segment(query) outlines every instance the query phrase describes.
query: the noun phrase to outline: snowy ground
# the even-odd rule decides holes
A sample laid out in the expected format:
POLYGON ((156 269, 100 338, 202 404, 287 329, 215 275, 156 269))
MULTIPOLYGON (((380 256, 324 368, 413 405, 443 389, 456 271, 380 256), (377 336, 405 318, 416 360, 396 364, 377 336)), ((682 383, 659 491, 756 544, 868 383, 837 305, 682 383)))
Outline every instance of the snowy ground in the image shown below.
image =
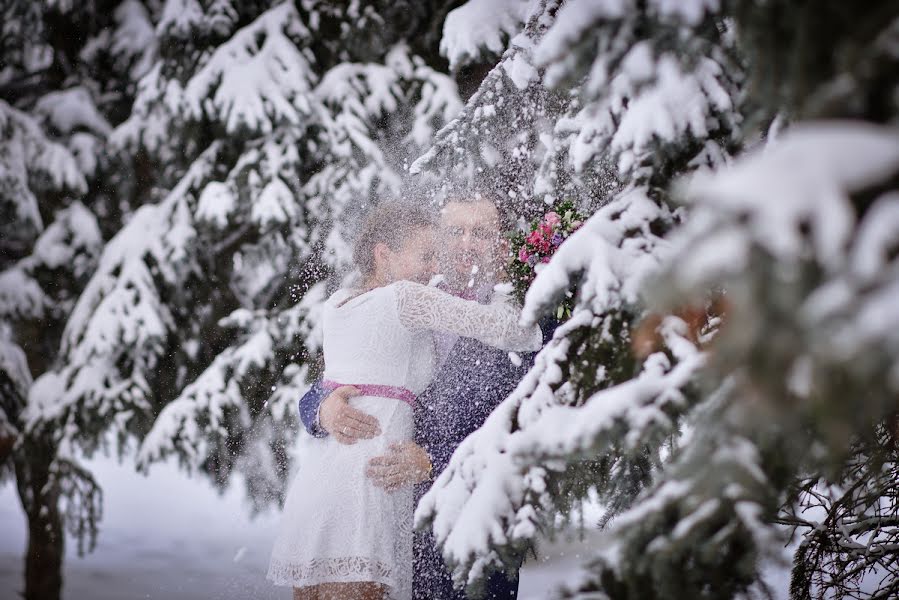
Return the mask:
MULTIPOLYGON (((104 491, 104 514, 96 551, 79 559, 73 543, 67 549, 64 578, 64 598, 105 600, 139 598, 287 598, 265 582, 263 567, 267 558, 267 545, 277 521, 271 513, 251 521, 241 491, 237 485, 221 496, 205 481, 189 479, 173 466, 159 465, 146 477, 138 474, 128 465, 118 465, 114 459, 102 458, 89 462, 104 491)), ((24 518, 13 484, 7 483, 0 491, 0 520, 4 533, 0 540, 0 598, 11 598, 22 589, 22 558, 26 537, 24 518)))
MULTIPOLYGON (((147 477, 135 473, 129 465, 120 465, 112 458, 96 458, 88 464, 104 487, 104 516, 96 550, 80 559, 71 543, 66 552, 63 600, 105 600, 166 599, 175 600, 290 599, 289 591, 270 586, 263 577, 278 517, 273 512, 251 519, 238 481, 221 497, 205 480, 189 479, 173 465, 157 465, 147 477)), ((565 541, 542 546, 540 559, 528 563, 521 573, 520 600, 540 600, 550 597, 552 590, 573 577, 588 547, 599 542, 595 532, 584 541, 565 541)), ((26 538, 24 517, 12 482, 0 488, 0 599, 21 597, 23 554, 26 538)), ((786 590, 786 573, 774 571, 772 582, 782 590, 786 590)))
MULTIPOLYGON (((69 544, 65 565, 63 598, 67 600, 194 599, 289 599, 290 593, 267 584, 264 575, 277 518, 272 512, 251 520, 240 485, 234 485, 221 497, 205 480, 189 479, 173 465, 157 465, 147 477, 135 473, 129 465, 119 465, 111 458, 98 458, 88 463, 104 488, 104 516, 96 550, 80 559, 73 544, 69 544)), ((13 484, 7 481, 0 490, 0 599, 21 597, 23 559, 26 537, 24 517, 13 484)), ((548 555, 524 568, 520 587, 522 600, 546 599, 554 587, 571 576, 584 545, 563 543, 551 549, 548 555)))

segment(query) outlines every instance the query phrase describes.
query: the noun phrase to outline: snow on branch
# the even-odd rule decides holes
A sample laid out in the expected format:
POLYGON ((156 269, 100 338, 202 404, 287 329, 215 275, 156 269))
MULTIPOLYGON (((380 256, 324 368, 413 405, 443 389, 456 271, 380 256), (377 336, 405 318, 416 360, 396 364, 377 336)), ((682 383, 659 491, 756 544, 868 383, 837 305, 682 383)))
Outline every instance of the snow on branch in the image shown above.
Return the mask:
MULTIPOLYGON (((740 71, 729 54, 725 36, 696 35, 692 29, 699 21, 666 18, 676 9, 668 6, 660 15, 649 7, 639 10, 629 2, 573 2, 560 9, 557 20, 534 50, 535 63, 546 70, 545 82, 550 88, 575 83, 585 103, 571 114, 566 128, 575 132, 568 141, 572 164, 579 172, 591 161, 606 154, 617 160, 619 174, 626 182, 635 176, 646 178, 661 164, 680 154, 693 142, 703 148, 703 163, 711 167, 721 163, 733 136, 732 128, 740 120, 736 109, 740 100, 738 85, 740 71), (648 27, 670 30, 670 36, 693 38, 688 52, 666 46, 662 36, 646 39, 638 33, 648 27), (574 58, 582 48, 596 46, 588 68, 574 58)), ((692 13, 715 19, 715 13, 707 13, 704 6, 694 6, 692 13)))
MULTIPOLYGON (((641 10, 635 0, 571 0, 564 4, 558 12, 556 22, 539 46, 536 57, 539 64, 544 65, 559 64, 559 71, 551 77, 559 76, 565 70, 579 68, 571 54, 572 48, 588 44, 587 40, 605 23, 627 21, 632 17, 639 14, 641 10)), ((672 25, 683 25, 695 27, 707 16, 717 14, 721 8, 719 0, 650 0, 644 9, 649 16, 672 25)), ((598 59, 607 58, 600 51, 593 54, 598 59)), ((620 48, 626 48, 622 41, 620 37, 616 41, 620 48)))
POLYGON ((198 224, 204 227, 205 238, 216 246, 227 244, 230 236, 224 235, 231 227, 242 233, 253 228, 263 232, 276 232, 280 242, 290 227, 295 230, 295 238, 303 252, 308 251, 308 241, 301 238, 305 232, 302 202, 296 171, 302 160, 297 148, 300 143, 295 131, 288 129, 273 139, 262 139, 248 142, 244 151, 228 171, 224 181, 211 181, 204 186, 196 203, 195 216, 198 224))
POLYGON ((176 121, 183 105, 183 88, 177 80, 166 81, 162 74, 163 63, 159 61, 138 81, 136 94, 130 116, 114 129, 109 138, 111 148, 124 152, 136 152, 141 148, 145 148, 155 155, 170 141, 172 121, 176 121))
POLYGON ((694 216, 672 240, 678 245, 674 272, 685 289, 743 271, 749 259, 750 251, 756 245, 780 261, 797 261, 809 252, 827 268, 836 269, 845 262, 846 249, 855 229, 856 216, 849 195, 899 170, 899 129, 846 121, 798 124, 772 145, 749 154, 732 167, 713 172, 699 172, 681 184, 679 192, 689 203, 694 216))
POLYGON ((489 194, 514 208, 517 213, 533 212, 540 209, 530 205, 535 193, 536 175, 541 163, 554 157, 548 150, 552 145, 552 130, 559 106, 566 104, 566 97, 549 91, 541 82, 540 73, 533 63, 532 54, 534 45, 551 23, 558 0, 540 0, 531 8, 524 28, 511 39, 499 63, 489 72, 476 92, 451 122, 437 133, 432 147, 412 163, 409 170, 412 175, 435 178, 446 192, 474 190, 489 194))
POLYGON ((153 423, 153 427, 142 442, 137 455, 137 466, 145 470, 152 462, 164 459, 171 453, 177 452, 180 459, 192 469, 198 468, 210 455, 208 444, 224 445, 232 432, 245 430, 250 426, 252 419, 240 388, 241 381, 254 369, 261 369, 271 362, 273 351, 273 340, 266 327, 264 317, 255 324, 255 331, 240 345, 230 347, 216 356, 211 364, 172 401, 168 403, 153 423))
POLYGON ((40 267, 52 270, 59 269, 69 269, 75 278, 80 279, 91 274, 103 243, 102 237, 96 216, 81 201, 75 201, 65 208, 58 211, 54 216, 54 220, 36 241, 31 256, 22 260, 29 263, 29 268, 40 267))
POLYGON ((19 264, 0 272, 0 317, 16 319, 40 319, 52 309, 54 303, 31 274, 19 264))
POLYGON ((546 65, 565 62, 567 56, 570 62, 569 67, 574 67, 574 58, 571 54, 572 47, 577 46, 601 20, 618 20, 635 11, 634 0, 572 0, 563 4, 558 11, 553 25, 538 46, 535 58, 539 64, 546 65))
POLYGON ((652 76, 655 81, 626 103, 622 102, 621 110, 612 109, 612 115, 619 122, 609 143, 612 152, 619 156, 619 172, 627 172, 634 163, 649 155, 656 143, 681 143, 689 139, 704 140, 711 137, 714 128, 718 126, 718 120, 714 115, 730 114, 734 108, 732 98, 720 81, 723 75, 722 65, 708 58, 701 59, 691 72, 684 72, 672 56, 665 56, 659 59, 652 76))
POLYGON ((45 95, 38 100, 34 108, 35 113, 43 118, 62 135, 67 135, 78 129, 84 129, 104 138, 109 135, 112 129, 108 121, 98 110, 89 93, 84 87, 79 86, 64 90, 51 92, 45 95))
POLYGON ((422 58, 410 54, 407 44, 398 44, 389 51, 385 59, 385 64, 398 73, 407 86, 411 87, 416 99, 413 109, 414 116, 405 141, 414 143, 418 152, 430 145, 436 132, 455 117, 462 108, 462 104, 455 81, 451 77, 428 66, 422 58))
POLYGON ((254 22, 235 33, 231 39, 217 48, 202 67, 191 78, 185 86, 185 101, 194 118, 206 117, 219 122, 230 135, 245 130, 257 133, 269 133, 280 123, 300 124, 311 112, 308 95, 315 81, 309 58, 293 41, 308 37, 309 33, 292 2, 283 2, 259 16, 254 22))
POLYGON ((449 60, 451 70, 455 70, 469 63, 477 62, 483 59, 485 54, 497 56, 505 50, 505 42, 520 31, 527 19, 527 15, 533 2, 529 0, 470 0, 446 14, 440 46, 440 53, 449 60))
POLYGON ((258 445, 278 442, 285 426, 295 421, 296 400, 309 389, 306 381, 308 366, 291 363, 286 366, 268 398, 258 410, 253 409, 246 400, 245 390, 257 384, 261 373, 271 371, 278 363, 276 353, 292 348, 297 339, 312 337, 307 317, 310 312, 320 307, 323 284, 318 284, 308 291, 301 302, 279 315, 273 316, 264 310, 237 309, 218 323, 220 327, 239 330, 238 341, 226 348, 162 410, 138 448, 137 465, 142 470, 174 453, 189 470, 201 469, 207 462, 223 462, 237 440, 241 440, 244 461, 251 460, 258 468, 262 462, 269 466, 268 473, 247 473, 261 485, 280 487, 275 471, 283 470, 284 465, 272 465, 270 453, 258 445))
POLYGON ((672 222, 672 214, 668 208, 649 198, 645 188, 636 187, 624 191, 589 218, 581 229, 562 245, 551 261, 539 273, 526 296, 523 318, 526 322, 536 322, 544 313, 553 308, 562 294, 576 287, 579 291, 578 303, 597 314, 638 303, 641 288, 648 276, 659 268, 669 244, 653 231, 653 225, 672 222))
POLYGON ((125 0, 113 11, 117 26, 111 35, 110 49, 116 58, 117 65, 121 67, 127 65, 131 79, 137 81, 152 68, 153 61, 158 50, 158 43, 153 23, 148 10, 139 0, 125 0))
POLYGON ((895 482, 899 479, 899 461, 881 451, 894 442, 886 428, 879 428, 876 436, 868 443, 857 443, 838 477, 826 484, 817 477, 809 477, 799 482, 796 500, 787 506, 779 521, 803 536, 791 576, 791 589, 802 590, 803 598, 818 600, 835 597, 856 599, 893 597, 899 592, 899 495, 895 482), (872 455, 884 460, 870 461, 872 455))
POLYGON ((81 202, 75 201, 67 208, 57 211, 52 222, 41 234, 35 242, 31 253, 0 273, 0 319, 20 320, 25 319, 41 319, 68 312, 68 307, 75 301, 70 298, 57 299, 59 290, 51 284, 45 289, 37 277, 38 272, 64 273, 80 281, 93 271, 102 246, 102 238, 96 218, 81 202))
POLYGON ((100 257, 98 266, 72 311, 63 334, 60 353, 63 366, 59 372, 48 372, 36 380, 31 392, 26 416, 29 427, 49 427, 54 423, 65 425, 55 428, 55 435, 69 442, 90 433, 79 415, 89 412, 95 425, 105 427, 105 419, 115 416, 115 425, 123 431, 134 412, 148 414, 151 410, 151 391, 148 383, 175 326, 174 318, 162 295, 177 289, 192 268, 190 243, 195 234, 187 196, 194 193, 209 175, 221 145, 213 143, 160 205, 143 205, 123 229, 107 243, 100 257))
POLYGON ((642 370, 633 379, 595 393, 579 407, 559 405, 546 409, 513 440, 509 444, 509 451, 519 462, 544 461, 582 456, 599 448, 611 448, 609 438, 626 432, 623 438, 614 440, 626 451, 633 451, 648 439, 653 431, 670 431, 674 429, 672 414, 681 412, 688 402, 681 390, 688 387, 695 375, 705 362, 704 356, 684 337, 686 333, 684 323, 671 316, 662 326, 662 334, 668 346, 682 353, 675 364, 663 353, 652 354, 645 360, 642 370))
POLYGON ((780 536, 769 520, 775 503, 768 490, 769 482, 760 452, 754 442, 740 434, 740 426, 734 426, 740 417, 716 405, 723 399, 713 397, 703 406, 704 419, 694 424, 694 436, 681 454, 667 465, 658 482, 640 496, 630 509, 617 516, 610 524, 582 580, 568 588, 568 597, 583 597, 607 591, 619 597, 625 588, 634 598, 698 597, 708 585, 719 585, 716 573, 727 572, 730 593, 735 595, 745 591, 758 580, 762 561, 777 557, 780 536), (671 569, 673 564, 689 564, 689 569, 671 569))
POLYGON ((41 231, 44 225, 38 209, 35 191, 39 193, 45 189, 83 194, 87 192, 87 183, 76 159, 67 148, 49 139, 35 119, 0 100, 0 190, 0 202, 13 204, 14 209, 11 213, 16 215, 16 223, 26 226, 35 232, 41 231))
POLYGON ((0 384, 0 388, 3 392, 0 402, 0 434, 2 434, 4 425, 14 430, 16 421, 28 395, 28 390, 32 383, 32 375, 28 366, 25 353, 15 340, 11 326, 5 321, 0 320, 0 372, 5 380, 0 384))
MULTIPOLYGON (((806 399, 803 410, 811 411, 823 429, 841 429, 850 421, 862 430, 890 411, 890 390, 898 389, 899 312, 895 298, 899 288, 899 267, 894 254, 899 233, 896 193, 882 189, 899 171, 899 132, 895 128, 857 122, 808 122, 790 129, 774 143, 748 154, 731 167, 714 172, 700 172, 681 183, 679 191, 690 207, 691 217, 671 235, 672 250, 657 292, 671 301, 682 302, 716 289, 726 288, 731 320, 739 325, 756 319, 769 320, 779 342, 733 326, 720 343, 737 344, 728 354, 733 361, 763 351, 784 368, 783 378, 766 376, 767 399, 776 405, 788 399, 806 399), (840 391, 850 381, 866 390, 849 410, 840 391)), ((842 435, 829 440, 840 453, 842 435)), ((746 358, 753 370, 761 365, 746 358)))
MULTIPOLYGON (((662 439, 676 431, 676 420, 689 404, 683 392, 704 362, 703 356, 684 336, 684 322, 671 318, 662 327, 667 346, 677 349, 679 362, 675 366, 663 352, 649 356, 636 378, 604 389, 571 407, 573 390, 562 375, 571 354, 572 334, 594 322, 590 311, 582 310, 560 327, 549 346, 538 355, 534 366, 512 395, 489 416, 483 427, 467 438, 455 452, 449 464, 420 503, 416 515, 417 527, 430 525, 457 584, 475 588, 492 570, 502 568, 504 557, 530 545, 538 533, 552 527, 558 510, 571 500, 562 493, 568 480, 577 479, 577 470, 584 460, 596 460, 623 452, 637 454, 648 439, 662 439)), ((615 478, 627 476, 623 470, 613 471, 601 494, 615 487, 615 478)))
POLYGON ((203 21, 204 12, 199 0, 166 0, 160 19, 156 27, 156 34, 160 37, 169 36, 186 38, 195 33, 196 25, 203 21))

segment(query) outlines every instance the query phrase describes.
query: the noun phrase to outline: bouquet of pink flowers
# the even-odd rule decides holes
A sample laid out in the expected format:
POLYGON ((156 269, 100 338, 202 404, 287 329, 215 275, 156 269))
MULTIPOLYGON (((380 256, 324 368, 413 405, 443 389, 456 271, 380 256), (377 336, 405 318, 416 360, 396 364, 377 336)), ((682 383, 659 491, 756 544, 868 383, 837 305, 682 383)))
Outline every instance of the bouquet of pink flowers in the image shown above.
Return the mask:
MULTIPOLYGON (((572 202, 565 200, 534 222, 529 231, 519 231, 510 236, 510 247, 512 255, 508 267, 516 295, 520 301, 524 302, 524 297, 537 272, 537 265, 549 262, 551 257, 566 239, 583 224, 584 218, 576 210, 572 202)), ((560 319, 571 315, 571 298, 567 297, 557 310, 556 316, 560 319)))

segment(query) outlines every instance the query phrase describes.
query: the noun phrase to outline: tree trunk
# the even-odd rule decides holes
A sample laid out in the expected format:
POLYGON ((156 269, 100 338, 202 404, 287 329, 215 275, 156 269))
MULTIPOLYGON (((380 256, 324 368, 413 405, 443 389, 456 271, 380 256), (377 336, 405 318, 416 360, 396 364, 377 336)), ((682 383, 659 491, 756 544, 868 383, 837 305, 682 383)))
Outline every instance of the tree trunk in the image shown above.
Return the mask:
POLYGON ((51 474, 51 467, 56 451, 55 445, 45 440, 26 440, 23 452, 19 453, 15 462, 18 491, 28 522, 28 545, 25 560, 25 600, 59 600, 62 586, 62 563, 64 555, 64 536, 62 516, 59 509, 59 489, 51 474))

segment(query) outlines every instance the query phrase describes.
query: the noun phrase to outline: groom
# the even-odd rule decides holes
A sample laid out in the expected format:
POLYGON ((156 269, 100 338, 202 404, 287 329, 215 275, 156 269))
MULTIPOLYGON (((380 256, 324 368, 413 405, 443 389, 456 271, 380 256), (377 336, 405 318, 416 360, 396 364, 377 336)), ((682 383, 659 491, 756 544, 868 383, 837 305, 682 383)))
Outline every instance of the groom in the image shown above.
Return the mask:
MULTIPOLYGON (((415 412, 415 442, 392 447, 386 455, 371 459, 367 472, 376 484, 388 489, 424 480, 429 472, 434 478, 445 469, 453 452, 468 435, 481 426, 493 409, 514 389, 529 367, 532 355, 513 361, 509 353, 489 347, 473 339, 439 334, 436 338, 438 369, 430 386, 417 398, 415 412)), ((444 253, 444 290, 466 298, 489 303, 495 283, 508 255, 500 211, 491 200, 478 196, 453 198, 445 204, 440 217, 440 236, 444 253)), ((316 384, 300 401, 301 418, 307 430, 317 437, 333 435, 338 442, 348 445, 380 434, 377 420, 351 406, 347 400, 355 394, 352 387, 340 387, 329 394, 316 384)), ((464 593, 455 589, 430 531, 415 533, 413 598, 423 600, 464 600, 464 593)), ((518 572, 508 574, 494 573, 487 583, 485 597, 489 599, 517 599, 518 572)), ((416 486, 416 503, 427 490, 431 482, 427 481, 416 486)))

